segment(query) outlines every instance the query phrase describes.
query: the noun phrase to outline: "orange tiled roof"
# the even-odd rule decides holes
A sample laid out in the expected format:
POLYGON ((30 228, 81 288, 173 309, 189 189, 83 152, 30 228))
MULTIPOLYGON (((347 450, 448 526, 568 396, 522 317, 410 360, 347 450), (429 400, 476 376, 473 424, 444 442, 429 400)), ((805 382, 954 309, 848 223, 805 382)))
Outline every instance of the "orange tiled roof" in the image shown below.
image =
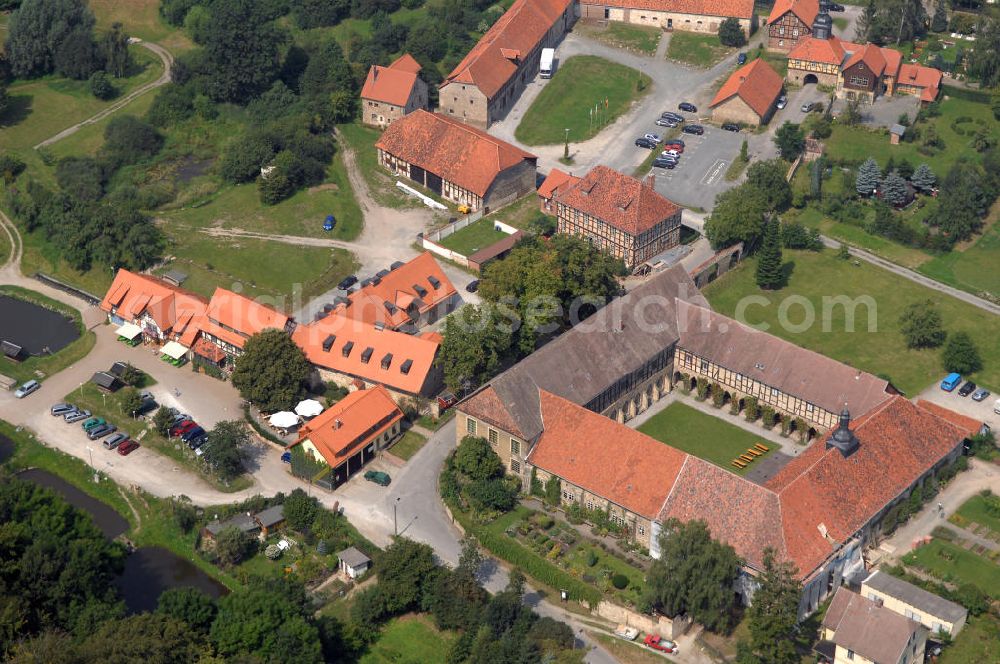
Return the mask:
POLYGON ((754 4, 753 0, 606 0, 600 4, 605 6, 656 11, 703 16, 732 17, 743 19, 752 19, 754 4))
POLYGON ((485 132, 448 117, 420 109, 392 123, 383 134, 375 146, 400 159, 420 167, 480 196, 485 196, 495 179, 505 170, 515 166, 525 160, 536 161, 537 157, 510 144, 495 138, 485 132))
POLYGON ((423 313, 454 297, 458 292, 431 253, 425 252, 381 278, 378 284, 371 283, 348 295, 349 305, 338 307, 337 311, 347 317, 371 324, 380 323, 394 329, 411 322, 410 312, 423 313))
POLYGON ((918 407, 931 413, 938 417, 947 421, 964 431, 967 436, 971 437, 979 434, 982 429, 984 423, 972 417, 967 416, 930 401, 919 399, 916 403, 918 407))
POLYGON ((819 0, 777 0, 774 5, 767 21, 769 25, 779 20, 783 16, 790 11, 811 30, 814 22, 819 12, 819 0))
POLYGON ((398 106, 405 106, 410 97, 421 67, 409 54, 405 54, 385 68, 375 64, 370 68, 360 95, 362 99, 369 99, 383 102, 398 106))
POLYGON ((925 88, 939 88, 943 77, 942 72, 936 69, 924 66, 906 63, 901 65, 897 82, 897 84, 925 88))
POLYGON ((167 283, 155 277, 134 273, 123 268, 118 270, 114 280, 100 303, 100 309, 110 313, 114 307, 121 317, 130 320, 138 317, 145 313, 149 315, 163 332, 174 335, 179 335, 184 333, 192 319, 200 317, 207 308, 207 301, 203 298, 167 283))
POLYGON ((811 36, 805 39, 800 39, 788 55, 789 60, 795 59, 810 62, 819 62, 839 66, 843 63, 849 49, 849 45, 835 36, 828 39, 819 39, 811 36))
POLYGON ((403 414, 384 387, 380 385, 369 389, 352 392, 305 425, 300 429, 298 439, 293 445, 301 444, 307 440, 313 444, 331 467, 336 467, 353 455, 366 443, 379 436, 403 418, 403 414))
POLYGON ((538 189, 538 195, 546 199, 550 199, 557 195, 560 189, 564 190, 579 181, 581 179, 557 168, 553 168, 538 189))
POLYGON ((217 363, 226 357, 226 354, 216 345, 207 339, 201 338, 196 341, 192 347, 194 353, 208 359, 213 362, 217 363))
POLYGON ((734 96, 739 96, 760 118, 765 115, 780 95, 783 84, 783 79, 775 70, 762 59, 759 58, 742 66, 733 73, 721 88, 709 106, 713 108, 734 96))
POLYGON ((559 195, 558 202, 581 212, 588 214, 632 235, 639 235, 680 211, 680 206, 656 192, 652 187, 637 179, 599 164, 586 175, 559 195))
MULTIPOLYGON (((222 326, 236 330, 249 337, 265 329, 284 329, 290 320, 288 316, 268 306, 258 303, 247 297, 222 288, 217 288, 212 297, 205 315, 211 320, 206 325, 222 326)), ((241 338, 239 334, 233 336, 241 338)), ((242 347, 240 342, 237 346, 242 347)))
POLYGON ((893 77, 897 77, 901 68, 902 55, 900 52, 893 49, 885 48, 880 48, 880 52, 886 63, 884 74, 893 77))
POLYGON ((392 389, 413 394, 419 394, 433 368, 439 344, 433 340, 386 329, 378 330, 370 324, 348 318, 337 311, 322 319, 296 328, 291 338, 304 350, 309 361, 317 366, 387 386, 392 389), (383 367, 383 361, 390 355, 387 369, 383 367), (362 359, 369 347, 368 362, 362 359))
POLYGON ((508 10, 500 17, 448 76, 441 87, 456 83, 474 85, 488 98, 494 97, 518 70, 517 54, 531 53, 572 4, 572 0, 515 0, 508 10))
POLYGON ((882 49, 876 45, 869 43, 862 48, 853 52, 848 60, 843 66, 844 71, 862 62, 876 75, 881 75, 885 72, 887 65, 887 61, 882 49))

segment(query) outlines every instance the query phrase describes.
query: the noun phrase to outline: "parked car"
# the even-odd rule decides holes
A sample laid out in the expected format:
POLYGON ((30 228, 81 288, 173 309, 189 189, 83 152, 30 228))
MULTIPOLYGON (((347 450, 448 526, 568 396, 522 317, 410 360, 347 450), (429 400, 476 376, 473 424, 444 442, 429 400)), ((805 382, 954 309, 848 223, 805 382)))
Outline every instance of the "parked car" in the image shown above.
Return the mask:
POLYGON ((96 440, 117 431, 117 427, 114 425, 105 423, 88 431, 88 438, 91 440, 96 440))
POLYGON ((614 635, 620 638, 630 641, 634 641, 637 637, 640 631, 634 627, 630 627, 624 624, 620 624, 614 631, 614 635))
POLYGON ((105 424, 106 422, 103 418, 99 417, 92 417, 82 423, 82 427, 84 431, 89 431, 96 427, 100 426, 105 424))
POLYGON ((644 640, 644 645, 652 649, 669 654, 675 654, 679 652, 679 648, 675 642, 663 638, 657 635, 652 634, 648 634, 644 640))
POLYGON ((677 127, 679 123, 675 120, 671 118, 665 118, 661 117, 656 120, 655 123, 658 126, 672 128, 677 127))
POLYGON ((78 410, 67 414, 63 416, 66 423, 75 423, 88 418, 91 417, 91 412, 87 410, 82 411, 78 410))
POLYGON ((671 157, 675 159, 675 160, 679 160, 681 152, 675 149, 669 149, 663 151, 660 156, 665 157, 671 157))
POLYGON ((776 105, 777 109, 784 109, 787 105, 787 96, 783 94, 779 97, 776 105))
POLYGON ((19 387, 17 389, 14 394, 15 398, 23 398, 31 394, 40 389, 41 385, 37 380, 32 379, 24 383, 19 387))
POLYGON ((956 388, 961 382, 961 376, 957 373, 951 373, 941 382, 940 386, 942 390, 950 392, 956 388))
POLYGON ((721 129, 732 132, 740 132, 740 126, 735 123, 724 123, 721 125, 721 129))
POLYGON ((291 463, 291 451, 287 451, 282 453, 281 457, 281 461, 285 463, 291 463))
POLYGON ((674 148, 680 147, 682 150, 686 143, 680 138, 673 138, 665 141, 664 146, 665 149, 674 148))
POLYGON ((117 451, 119 455, 125 456, 129 454, 136 449, 140 447, 139 443, 131 439, 123 443, 118 446, 117 451))
POLYGON ((328 215, 325 220, 323 226, 324 231, 332 231, 336 224, 336 220, 334 215, 328 215))
POLYGON ((697 107, 689 102, 681 102, 678 106, 679 110, 686 112, 693 113, 697 112, 697 107))
POLYGON ((370 470, 365 472, 364 477, 367 481, 370 481, 384 487, 389 485, 391 481, 390 476, 386 473, 379 471, 374 471, 370 470))
POLYGON ((984 388, 980 388, 972 394, 972 399, 977 402, 981 402, 991 395, 991 392, 984 388))
POLYGON ((644 148, 649 149, 654 149, 657 147, 657 143, 653 142, 652 140, 648 139, 643 136, 636 139, 635 142, 635 146, 644 148))
POLYGON ((958 391, 959 396, 964 397, 968 396, 974 392, 977 388, 977 385, 971 381, 967 381, 958 391))
POLYGON ((480 282, 478 279, 472 281, 466 285, 465 290, 470 293, 477 293, 479 286, 480 282))
POLYGON ((205 430, 201 426, 196 425, 184 432, 181 436, 181 440, 186 443, 198 438, 201 436, 206 434, 205 430))
POLYGON ((682 116, 674 112, 666 111, 661 114, 661 118, 673 120, 679 124, 684 122, 685 120, 684 116, 682 116))
POLYGON ((1000 399, 997 399, 994 403, 994 413, 1000 415, 1000 399))
POLYGON ((123 432, 118 432, 105 439, 102 444, 106 449, 110 450, 129 440, 129 436, 123 432))
POLYGON ((156 410, 160 406, 150 394, 144 392, 141 396, 141 406, 134 412, 135 417, 139 417, 144 416, 156 410))
POLYGON ((662 141, 660 136, 656 134, 650 133, 646 133, 643 137, 658 144, 662 141))
POLYGON ((696 124, 691 125, 686 125, 681 131, 688 134, 700 135, 704 135, 704 130, 703 126, 696 124))
POLYGON ((813 102, 811 103, 806 103, 801 106, 801 111, 804 113, 815 112, 822 111, 824 106, 822 102, 813 102))
POLYGON ((177 412, 174 408, 170 410, 174 413, 174 419, 172 420, 172 424, 178 424, 186 420, 192 420, 191 416, 187 414, 177 412))
POLYGON ((185 420, 172 426, 168 432, 170 437, 177 437, 182 436, 194 428, 198 426, 196 423, 191 420, 185 420))
POLYGON ((354 275, 349 275, 339 282, 338 289, 342 290, 346 290, 348 289, 358 282, 358 278, 354 275))
POLYGON ((186 442, 190 450, 197 450, 209 441, 209 437, 206 433, 202 433, 202 434, 194 438, 193 438, 186 442))
POLYGON ((65 416, 67 413, 76 412, 77 408, 73 405, 68 403, 59 403, 52 406, 49 413, 53 416, 65 416))
POLYGON ((677 160, 666 157, 660 156, 653 160, 652 166, 655 168, 662 168, 672 170, 677 166, 678 162, 677 160))
POLYGON ((664 150, 673 150, 681 154, 684 154, 685 147, 682 143, 675 140, 667 143, 663 145, 664 150))
POLYGON ((744 65, 747 61, 747 54, 746 52, 742 52, 738 54, 737 63, 739 65, 744 65))

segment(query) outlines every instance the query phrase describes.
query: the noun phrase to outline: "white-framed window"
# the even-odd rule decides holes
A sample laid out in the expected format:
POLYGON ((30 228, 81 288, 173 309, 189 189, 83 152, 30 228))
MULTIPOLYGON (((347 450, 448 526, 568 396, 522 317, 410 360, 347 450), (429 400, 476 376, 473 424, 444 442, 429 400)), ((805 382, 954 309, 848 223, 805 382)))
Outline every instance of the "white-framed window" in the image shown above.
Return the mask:
POLYGON ((810 413, 814 412, 814 405, 807 403, 805 407, 806 413, 810 413))
POLYGON ((645 529, 644 525, 638 525, 637 528, 637 532, 640 536, 644 536, 645 534, 645 529))
POLYGON ((778 396, 779 391, 775 388, 771 388, 770 392, 771 396, 775 397, 778 396))
POLYGON ((474 435, 477 433, 477 425, 476 421, 470 418, 467 418, 467 433, 474 435))
POLYGON ((498 443, 498 431, 492 428, 489 428, 488 433, 488 439, 491 445, 496 446, 498 443))
POLYGON ((564 500, 571 502, 575 501, 575 494, 571 491, 563 489, 562 496, 564 500))
POLYGON ((847 652, 847 659, 852 660, 854 659, 854 655, 855 655, 854 651, 849 649, 847 652))
POLYGON ((586 503, 588 511, 589 510, 594 510, 595 506, 592 500, 593 499, 588 498, 586 503))
POLYGON ((850 78, 851 84, 861 86, 868 86, 870 81, 869 77, 865 77, 853 75, 850 78))
POLYGON ((517 440, 512 438, 510 447, 512 455, 520 455, 520 442, 517 440))
POLYGON ((510 466, 512 472, 516 474, 520 474, 521 470, 521 466, 520 462, 516 460, 512 460, 510 466))

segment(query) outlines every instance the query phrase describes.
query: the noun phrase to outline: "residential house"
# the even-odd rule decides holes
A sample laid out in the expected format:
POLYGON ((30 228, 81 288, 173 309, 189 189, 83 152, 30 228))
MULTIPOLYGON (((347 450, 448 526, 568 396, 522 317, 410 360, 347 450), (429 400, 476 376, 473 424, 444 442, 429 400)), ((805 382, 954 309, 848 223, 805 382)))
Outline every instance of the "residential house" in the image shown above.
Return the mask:
POLYGON ((208 306, 208 301, 197 295, 174 286, 154 276, 135 273, 120 267, 99 306, 107 313, 109 322, 119 326, 130 323, 139 327, 145 340, 152 343, 161 344, 171 340, 177 340, 193 329, 192 323, 203 316, 208 306))
POLYGON ((539 187, 537 193, 539 200, 540 210, 547 214, 556 215, 555 199, 558 194, 565 191, 578 182, 580 178, 557 168, 553 168, 539 187))
POLYGON ((918 623, 845 588, 839 588, 834 597, 821 624, 821 640, 816 649, 822 660, 834 664, 923 664, 928 631, 918 623))
POLYGON ((596 166, 586 176, 569 186, 555 198, 558 232, 585 238, 596 247, 622 260, 628 268, 635 268, 646 260, 680 243, 681 207, 655 191, 651 177, 642 181, 604 166, 596 166))
POLYGON ((467 205, 472 210, 497 208, 535 190, 536 156, 448 116, 418 110, 390 124, 376 144, 379 164, 397 176, 405 177, 430 190, 435 194, 456 204, 467 205))
POLYGON ((581 0, 580 5, 581 18, 603 21, 615 21, 657 27, 666 30, 678 30, 709 33, 717 33, 721 22, 727 18, 736 18, 748 38, 757 27, 753 0, 581 0))
POLYGON ((783 87, 783 78, 763 59, 758 58, 736 70, 722 86, 711 103, 712 120, 716 122, 733 122, 755 127, 767 123, 774 112, 783 87))
POLYGON ((407 53, 397 59, 386 68, 375 64, 370 68, 360 94, 362 122, 370 126, 384 127, 396 120, 418 109, 426 109, 428 105, 428 86, 418 75, 422 68, 417 61, 407 53))
POLYGON ((223 288, 217 288, 214 293, 203 316, 181 336, 180 343, 190 348, 199 359, 220 365, 231 364, 243 351, 246 341, 254 335, 267 329, 277 329, 290 333, 294 326, 291 318, 275 309, 223 288))
POLYGON ((799 41, 811 35, 814 22, 820 11, 819 0, 777 0, 774 4, 767 20, 768 30, 768 49, 787 52, 792 50, 799 41))
POLYGON ((264 539, 284 526, 285 520, 283 504, 279 504, 268 508, 256 514, 254 518, 260 528, 260 539, 264 539))
POLYGON ((515 0, 507 10, 490 28, 441 84, 439 92, 440 113, 456 120, 484 129, 505 116, 526 86, 538 74, 540 54, 543 48, 554 47, 565 33, 570 29, 576 17, 575 4, 572 0, 515 0))
POLYGON ((955 638, 966 623, 968 611, 962 606, 889 574, 876 570, 862 582, 860 594, 867 599, 880 604, 886 608, 921 624, 930 631, 931 639, 942 633, 955 638))
POLYGON ((289 447, 299 446, 316 461, 326 464, 331 470, 330 480, 333 489, 345 482, 401 434, 402 412, 384 387, 377 386, 370 389, 354 391, 300 428, 298 440, 289 447))

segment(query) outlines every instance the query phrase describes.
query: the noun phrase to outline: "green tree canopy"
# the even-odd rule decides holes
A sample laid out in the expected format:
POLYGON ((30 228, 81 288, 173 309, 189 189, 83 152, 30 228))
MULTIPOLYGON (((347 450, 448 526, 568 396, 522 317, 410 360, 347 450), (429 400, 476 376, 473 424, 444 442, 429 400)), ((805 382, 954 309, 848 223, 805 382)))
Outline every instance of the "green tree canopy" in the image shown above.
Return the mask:
POLYGON ((724 46, 733 47, 740 47, 746 44, 746 35, 738 19, 732 17, 728 17, 722 21, 719 25, 718 33, 720 41, 724 46))
POLYGON ((287 40, 286 34, 275 25, 272 7, 267 3, 250 0, 215 0, 210 4, 211 20, 208 24, 204 36, 208 75, 207 80, 208 93, 214 101, 245 103, 270 87, 278 75, 280 66, 280 49, 287 40))
POLYGON ((983 368, 983 362, 977 347, 968 333, 962 331, 950 335, 943 350, 942 357, 945 370, 962 374, 972 374, 983 368))
POLYGON ((929 166, 925 163, 921 163, 914 172, 911 179, 913 186, 922 191, 930 191, 935 185, 937 180, 936 176, 929 166))
POLYGON ((786 176, 789 167, 780 160, 757 161, 751 164, 747 171, 747 184, 762 194, 768 211, 775 212, 784 212, 789 208, 792 202, 792 190, 786 176))
POLYGON ((242 474, 245 470, 244 463, 248 456, 248 452, 251 439, 244 421, 221 421, 209 432, 209 442, 204 446, 203 459, 217 476, 226 481, 230 481, 242 474))
POLYGON ((443 339, 436 362, 443 370, 445 383, 451 390, 460 393, 473 389, 499 373, 507 359, 512 356, 513 324, 510 319, 502 316, 500 307, 469 304, 445 319, 443 339))
POLYGON ((900 206, 906 203, 910 196, 908 187, 906 182, 895 169, 884 177, 881 182, 881 190, 882 198, 889 204, 893 206, 900 206))
POLYGON ((934 302, 929 299, 911 303, 905 308, 899 319, 900 329, 905 339, 908 348, 931 348, 940 346, 944 341, 947 335, 943 325, 942 315, 934 302))
POLYGON ((964 160, 960 160, 951 169, 940 186, 938 209, 928 219, 929 224, 936 226, 954 242, 966 240, 981 228, 983 216, 996 196, 983 187, 985 178, 976 166, 964 160))
POLYGON ((765 223, 762 245, 758 253, 755 275, 755 283, 762 289, 775 289, 780 288, 784 280, 782 254, 780 238, 779 222, 775 219, 765 223))
POLYGON ((465 436, 456 450, 453 462, 454 467, 472 480, 486 480, 501 477, 504 473, 504 468, 501 459, 484 438, 472 436, 465 436))
POLYGON ((881 172, 874 158, 869 157, 866 161, 862 163, 858 170, 855 183, 855 188, 857 193, 862 196, 870 196, 876 190, 881 179, 881 172))
POLYGON ((764 553, 763 570, 758 578, 759 586, 753 596, 753 602, 747 613, 750 636, 748 642, 742 642, 737 664, 796 664, 801 660, 796 648, 798 633, 798 608, 801 595, 801 584, 796 580, 794 567, 786 562, 777 562, 774 550, 768 547, 764 553))
POLYGON ((309 495, 299 487, 286 496, 283 505, 283 511, 287 524, 294 529, 304 533, 310 529, 317 514, 322 508, 319 504, 317 499, 309 495))
POLYGON ((242 396, 265 412, 275 412, 292 407, 296 402, 311 371, 311 367, 303 352, 285 331, 276 329, 266 329, 250 337, 245 344, 243 354, 237 358, 231 380, 242 396))
POLYGON ((804 149, 805 145, 805 137, 804 133, 799 125, 786 121, 777 131, 774 137, 774 141, 778 148, 782 159, 788 161, 792 161, 798 157, 804 149))
POLYGON ((742 185, 724 192, 717 197, 715 206, 705 225, 705 234, 713 249, 718 250, 744 241, 750 249, 760 241, 768 206, 767 195, 746 183, 742 185))
POLYGON ((25 0, 10 16, 5 49, 12 73, 16 78, 32 78, 50 73, 55 70, 57 53, 71 35, 90 35, 95 23, 94 15, 83 0, 25 0))
POLYGON ((178 587, 165 590, 158 599, 157 612, 170 616, 185 623, 191 628, 200 633, 207 634, 217 613, 217 606, 214 600, 199 589, 191 587, 178 587))
POLYGON ((205 649, 204 638, 185 623, 170 615, 159 613, 143 613, 118 620, 106 620, 90 635, 86 638, 80 648, 84 661, 99 662, 110 664, 134 664, 138 662, 184 662, 197 661, 205 649))

